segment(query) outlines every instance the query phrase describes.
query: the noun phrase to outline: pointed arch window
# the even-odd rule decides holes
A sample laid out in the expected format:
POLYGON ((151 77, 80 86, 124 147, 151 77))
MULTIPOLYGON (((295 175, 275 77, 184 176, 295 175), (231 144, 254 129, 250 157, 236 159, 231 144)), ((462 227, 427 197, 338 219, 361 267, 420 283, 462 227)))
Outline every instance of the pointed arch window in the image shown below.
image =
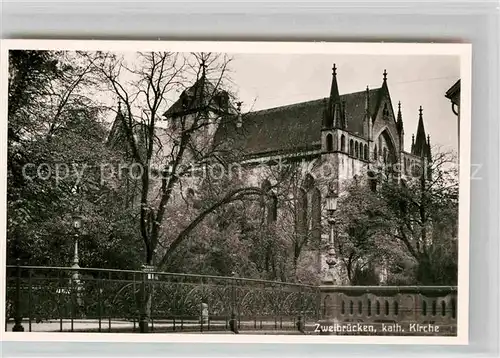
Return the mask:
POLYGON ((267 225, 271 224, 277 220, 277 198, 275 194, 271 190, 272 187, 270 182, 266 178, 263 182, 261 186, 262 189, 266 194, 263 195, 262 203, 263 211, 263 216, 267 225))
POLYGON ((354 154, 354 141, 351 139, 349 143, 349 155, 353 156, 354 154))
POLYGON ((378 152, 377 145, 375 145, 373 153, 373 159, 376 160, 377 160, 377 156, 378 152))
POLYGON ((298 209, 298 214, 297 221, 299 234, 303 235, 307 241, 307 239, 311 239, 319 245, 321 240, 321 192, 317 187, 314 178, 308 174, 305 179, 302 186, 299 191, 298 209))
POLYGON ((383 115, 384 117, 388 117, 389 115, 389 111, 387 103, 388 102, 384 103, 383 115))
POLYGON ((364 159, 367 160, 369 159, 368 145, 366 143, 364 146, 364 159))
POLYGON ((377 188, 377 178, 376 174, 372 171, 368 171, 367 174, 369 187, 372 192, 376 192, 377 188))
POLYGON ((355 157, 358 158, 359 156, 359 151, 358 142, 355 142, 355 157))
POLYGON ((341 151, 344 152, 345 152, 345 136, 343 133, 341 136, 341 151))
POLYGON ((326 137, 326 151, 328 152, 332 152, 333 150, 333 138, 332 134, 328 133, 326 137))

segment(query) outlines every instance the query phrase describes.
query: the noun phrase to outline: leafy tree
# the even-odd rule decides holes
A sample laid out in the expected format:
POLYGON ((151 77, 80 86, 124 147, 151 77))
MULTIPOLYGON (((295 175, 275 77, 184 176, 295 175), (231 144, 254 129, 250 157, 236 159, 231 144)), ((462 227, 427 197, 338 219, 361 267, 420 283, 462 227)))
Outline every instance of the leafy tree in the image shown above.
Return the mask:
POLYGON ((342 200, 337 219, 343 233, 337 243, 337 250, 344 264, 350 281, 354 284, 360 280, 355 276, 368 269, 378 267, 387 271, 387 284, 456 285, 457 269, 456 235, 458 216, 458 178, 453 157, 450 153, 437 152, 425 168, 412 176, 406 175, 400 178, 399 173, 382 173, 372 180, 377 180, 376 193, 370 185, 359 185, 355 182, 348 186, 346 195, 342 200))
POLYGON ((418 284, 427 285, 455 285, 457 278, 457 256, 456 245, 458 218, 458 175, 455 157, 452 153, 444 152, 435 150, 432 160, 424 166, 419 175, 413 176, 403 181, 401 185, 396 185, 388 178, 382 181, 380 188, 380 194, 384 199, 391 215, 393 228, 393 237, 403 244, 407 251, 417 262, 416 280, 418 284))
POLYGON ((119 215, 117 221, 125 224, 115 231, 110 231, 110 222, 116 222, 112 215, 119 213, 119 189, 100 185, 100 164, 119 159, 105 147, 107 131, 101 122, 101 107, 88 97, 95 83, 94 73, 85 58, 76 54, 40 51, 10 51, 9 56, 9 120, 7 209, 8 217, 7 234, 8 260, 11 264, 15 258, 38 265, 68 266, 72 259, 73 237, 71 218, 78 208, 85 219, 81 255, 81 262, 87 266, 110 267, 118 268, 128 264, 133 257, 128 251, 135 251, 131 233, 135 230, 129 225, 130 219, 119 215), (122 239, 131 243, 124 246, 122 239), (123 231, 128 226, 128 233, 123 231))

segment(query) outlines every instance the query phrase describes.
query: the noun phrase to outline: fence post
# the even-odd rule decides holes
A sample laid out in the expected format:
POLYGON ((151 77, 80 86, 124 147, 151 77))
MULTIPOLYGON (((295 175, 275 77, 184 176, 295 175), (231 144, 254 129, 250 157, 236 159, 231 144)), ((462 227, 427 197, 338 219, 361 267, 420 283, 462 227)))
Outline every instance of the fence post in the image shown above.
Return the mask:
POLYGON ((305 332, 304 327, 305 329, 304 314, 304 301, 303 288, 304 287, 300 286, 299 293, 299 314, 298 318, 297 327, 298 331, 304 334, 305 332))
POLYGON ((239 332, 238 329, 238 325, 236 319, 236 274, 237 273, 233 272, 233 276, 231 288, 231 318, 229 322, 230 330, 236 334, 240 333, 239 332))
POLYGON ((16 284, 15 307, 15 325, 13 326, 12 331, 17 332, 24 332, 24 327, 22 326, 21 307, 20 283, 21 279, 21 273, 20 260, 18 257, 16 260, 16 284))

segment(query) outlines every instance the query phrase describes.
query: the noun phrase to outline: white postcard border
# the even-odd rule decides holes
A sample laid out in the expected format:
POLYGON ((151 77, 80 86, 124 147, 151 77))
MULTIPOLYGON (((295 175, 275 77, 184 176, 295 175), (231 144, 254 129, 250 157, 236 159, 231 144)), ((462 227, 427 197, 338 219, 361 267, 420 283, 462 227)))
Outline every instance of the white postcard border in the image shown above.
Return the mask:
MULTIPOLYGON (((457 337, 413 336, 332 336, 296 335, 202 334, 158 333, 153 334, 52 332, 5 332, 5 295, 0 293, 0 331, 3 340, 11 341, 139 342, 218 343, 269 343, 320 344, 333 343, 368 344, 468 345, 469 317, 469 240, 470 212, 471 84, 471 44, 429 43, 350 43, 328 42, 252 42, 170 41, 115 41, 81 40, 1 40, 1 49, 0 78, 2 78, 0 104, 2 109, 0 137, 1 149, 1 167, 5 170, 0 177, 0 193, 2 204, 0 223, 0 232, 6 233, 6 179, 8 76, 8 51, 12 49, 51 50, 100 50, 122 52, 157 50, 179 52, 214 52, 276 54, 403 55, 457 55, 460 59, 461 97, 460 112, 460 134, 459 231, 458 284, 457 337)), ((5 292, 6 258, 6 234, 0 237, 0 276, 3 280, 1 292, 5 292)))

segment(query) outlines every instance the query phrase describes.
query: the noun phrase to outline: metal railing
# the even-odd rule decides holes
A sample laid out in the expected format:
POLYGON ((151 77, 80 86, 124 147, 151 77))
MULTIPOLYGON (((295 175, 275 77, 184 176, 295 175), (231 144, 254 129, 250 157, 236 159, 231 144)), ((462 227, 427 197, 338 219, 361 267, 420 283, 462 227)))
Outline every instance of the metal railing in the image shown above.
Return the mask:
POLYGON ((87 268, 45 267, 16 265, 7 267, 6 302, 6 331, 21 331, 140 332, 140 322, 146 289, 151 298, 151 307, 148 322, 148 332, 214 332, 218 331, 250 333, 254 332, 282 334, 375 334, 371 331, 363 332, 343 330, 361 323, 377 330, 377 335, 428 334, 425 332, 412 331, 410 326, 416 324, 423 329, 429 326, 439 326, 440 331, 432 335, 457 335, 457 288, 453 286, 316 286, 242 278, 140 271, 87 268))
POLYGON ((150 331, 156 332, 217 331, 245 331, 263 330, 303 332, 306 324, 312 325, 319 320, 320 292, 318 287, 305 285, 243 278, 108 269, 28 266, 16 265, 7 267, 6 302, 6 330, 47 331, 119 332, 138 332, 144 284, 148 287, 151 297, 150 331))

